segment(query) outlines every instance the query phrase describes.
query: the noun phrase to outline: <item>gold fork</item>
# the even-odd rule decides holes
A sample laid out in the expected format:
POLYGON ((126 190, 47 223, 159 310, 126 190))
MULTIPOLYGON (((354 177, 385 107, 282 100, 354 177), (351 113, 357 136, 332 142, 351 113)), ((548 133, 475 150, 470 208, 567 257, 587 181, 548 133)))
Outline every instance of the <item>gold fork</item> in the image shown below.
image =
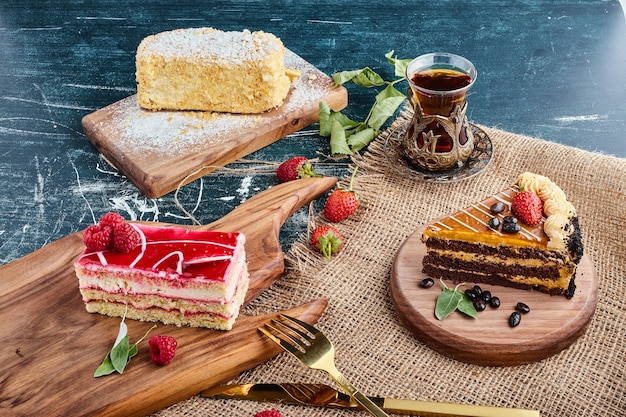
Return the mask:
POLYGON ((279 314, 279 320, 274 319, 258 329, 263 333, 306 366, 313 369, 323 370, 341 386, 345 391, 374 416, 383 417, 388 415, 368 398, 352 385, 336 368, 334 358, 334 345, 318 330, 309 324, 284 314, 279 314))

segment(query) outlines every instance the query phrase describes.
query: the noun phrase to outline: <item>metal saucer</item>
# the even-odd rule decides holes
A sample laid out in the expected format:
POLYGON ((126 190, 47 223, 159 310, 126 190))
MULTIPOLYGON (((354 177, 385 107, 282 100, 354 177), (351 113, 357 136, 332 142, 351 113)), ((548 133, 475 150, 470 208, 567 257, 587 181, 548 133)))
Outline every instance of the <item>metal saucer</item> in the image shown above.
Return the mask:
POLYGON ((484 171, 490 163, 494 154, 494 147, 490 138, 485 131, 470 122, 470 126, 474 135, 475 145, 474 149, 465 163, 461 167, 450 170, 437 172, 428 171, 413 164, 404 154, 402 147, 402 138, 408 127, 409 121, 397 125, 389 134, 384 144, 384 151, 388 162, 392 169, 398 173, 419 180, 436 183, 447 183, 465 180, 473 177, 484 171))

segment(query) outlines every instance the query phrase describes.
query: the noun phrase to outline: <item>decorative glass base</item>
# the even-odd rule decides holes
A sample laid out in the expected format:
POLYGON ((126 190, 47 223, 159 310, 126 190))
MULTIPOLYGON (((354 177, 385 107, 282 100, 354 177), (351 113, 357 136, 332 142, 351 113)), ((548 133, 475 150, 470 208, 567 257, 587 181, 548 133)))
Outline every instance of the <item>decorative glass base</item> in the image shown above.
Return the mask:
POLYGON ((474 138, 474 149, 466 161, 462 166, 445 171, 429 171, 414 164, 406 157, 402 143, 410 122, 401 123, 390 132, 384 144, 384 151, 390 166, 397 172, 403 175, 428 182, 436 182, 445 183, 458 181, 468 179, 484 171, 488 166, 493 158, 494 148, 491 140, 487 134, 482 129, 471 123, 470 124, 474 138))

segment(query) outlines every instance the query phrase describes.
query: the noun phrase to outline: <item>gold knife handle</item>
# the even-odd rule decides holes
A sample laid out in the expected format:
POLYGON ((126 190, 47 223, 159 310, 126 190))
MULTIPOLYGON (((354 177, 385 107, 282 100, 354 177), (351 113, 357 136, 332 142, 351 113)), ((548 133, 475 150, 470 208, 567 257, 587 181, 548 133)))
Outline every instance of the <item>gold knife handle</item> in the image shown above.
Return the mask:
POLYGON ((408 400, 384 398, 383 408, 387 411, 394 414, 415 415, 422 417, 540 417, 539 411, 533 410, 510 408, 486 406, 423 401, 415 400, 408 400))
POLYGON ((366 396, 359 391, 333 366, 331 370, 327 370, 328 373, 337 383, 340 386, 365 409, 373 415, 377 417, 389 417, 387 413, 386 413, 366 396))

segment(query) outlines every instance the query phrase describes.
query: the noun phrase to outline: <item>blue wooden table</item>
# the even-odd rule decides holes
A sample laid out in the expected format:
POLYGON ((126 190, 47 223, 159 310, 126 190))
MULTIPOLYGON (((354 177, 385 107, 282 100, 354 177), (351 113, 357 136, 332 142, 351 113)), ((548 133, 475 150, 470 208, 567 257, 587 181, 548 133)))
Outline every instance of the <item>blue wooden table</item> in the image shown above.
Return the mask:
MULTIPOLYGON (((178 28, 207 26, 225 30, 263 30, 278 35, 285 45, 327 74, 369 66, 390 79, 394 74, 383 56, 392 49, 402 59, 434 51, 448 51, 470 58, 480 73, 469 98, 469 117, 473 122, 589 150, 626 157, 626 18, 618 1, 585 0, 503 1, 340 1, 180 1, 30 1, 0 3, 0 230, 0 264, 7 263, 61 237, 85 228, 103 213, 115 209, 127 218, 191 224, 181 205, 203 224, 221 217, 248 198, 278 182, 272 172, 249 174, 247 162, 231 164, 236 170, 213 173, 182 188, 175 200, 173 192, 155 200, 144 196, 102 158, 84 136, 81 117, 136 92, 134 54, 139 41, 150 34, 178 28)), ((298 154, 312 158, 330 154, 328 140, 317 135, 315 124, 303 135, 292 135, 248 156, 248 160, 277 162, 298 154)), ((360 120, 367 114, 375 92, 349 86, 349 116, 360 120)), ((285 247, 305 230, 307 211, 295 214, 283 228, 281 239, 285 247)), ((348 159, 336 161, 321 157, 317 171, 329 175, 346 176, 348 159)))

